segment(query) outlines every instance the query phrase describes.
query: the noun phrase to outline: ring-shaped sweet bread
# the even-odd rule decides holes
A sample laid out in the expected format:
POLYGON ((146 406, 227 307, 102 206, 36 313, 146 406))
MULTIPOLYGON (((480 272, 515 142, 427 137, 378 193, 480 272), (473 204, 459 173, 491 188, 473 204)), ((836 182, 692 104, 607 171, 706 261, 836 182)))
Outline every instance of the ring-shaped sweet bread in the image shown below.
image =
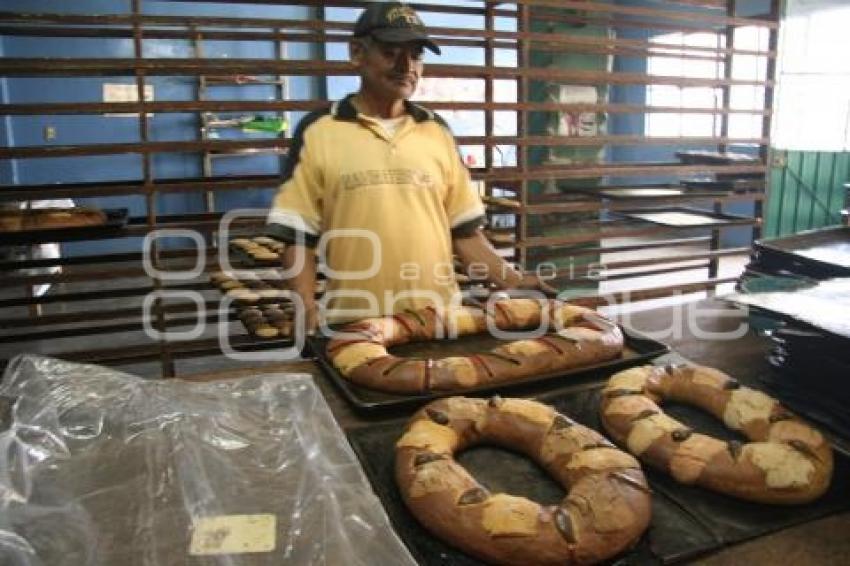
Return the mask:
POLYGON ((548 406, 530 400, 493 397, 489 400, 452 397, 432 402, 414 415, 396 446, 396 480, 406 505, 420 523, 437 537, 479 559, 500 564, 583 564, 597 562, 618 554, 635 543, 649 524, 651 513, 650 492, 638 461, 632 456, 618 449, 600 434, 571 420, 548 406), (492 444, 519 452, 534 460, 569 492, 559 505, 541 505, 526 498, 488 491, 453 458, 457 452, 479 444, 492 444))
POLYGON ((508 299, 494 302, 491 311, 476 307, 461 306, 440 311, 430 308, 350 323, 340 330, 344 337, 331 339, 326 346, 326 354, 340 373, 347 379, 361 386, 393 393, 417 393, 431 391, 456 391, 484 385, 513 381, 545 373, 600 363, 618 357, 623 349, 623 334, 617 325, 591 309, 556 301, 524 299, 508 299), (451 328, 459 336, 485 333, 488 329, 488 317, 491 325, 503 331, 518 331, 540 328, 542 320, 548 323, 548 333, 539 337, 508 342, 488 351, 438 359, 404 358, 390 354, 387 348, 416 341, 434 340, 451 328))
POLYGON ((743 499, 772 504, 797 504, 810 502, 824 493, 830 484, 833 465, 832 447, 822 434, 784 408, 778 401, 759 391, 743 386, 722 371, 703 366, 668 366, 664 367, 648 366, 633 368, 614 374, 603 390, 600 408, 601 422, 610 436, 646 464, 669 474, 680 483, 697 485, 743 499), (681 402, 698 407, 724 422, 727 427, 743 434, 750 442, 725 441, 693 431, 685 425, 665 414, 658 404, 663 401, 681 402))

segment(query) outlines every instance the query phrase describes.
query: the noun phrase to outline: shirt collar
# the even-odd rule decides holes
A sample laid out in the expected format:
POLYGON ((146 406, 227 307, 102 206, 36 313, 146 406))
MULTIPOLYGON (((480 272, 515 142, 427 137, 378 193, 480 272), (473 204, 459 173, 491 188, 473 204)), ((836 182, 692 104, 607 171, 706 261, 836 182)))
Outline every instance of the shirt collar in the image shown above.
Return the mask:
MULTIPOLYGON (((352 121, 357 119, 358 113, 353 103, 354 94, 350 94, 343 99, 334 103, 331 109, 331 112, 335 119, 352 121)), ((433 120, 435 116, 432 111, 412 102, 406 100, 404 103, 406 112, 411 115, 417 123, 429 120, 433 120)))

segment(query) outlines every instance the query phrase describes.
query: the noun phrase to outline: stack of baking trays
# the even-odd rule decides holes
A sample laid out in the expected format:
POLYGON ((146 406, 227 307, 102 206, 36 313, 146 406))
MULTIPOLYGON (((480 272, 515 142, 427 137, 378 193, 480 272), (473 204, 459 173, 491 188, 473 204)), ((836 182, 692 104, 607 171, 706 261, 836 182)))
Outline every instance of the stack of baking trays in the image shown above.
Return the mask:
POLYGON ((325 377, 334 384, 352 407, 371 421, 348 431, 349 439, 398 534, 421 564, 569 564, 580 563, 657 564, 686 560, 718 548, 850 508, 850 462, 825 436, 764 392, 757 373, 743 366, 736 376, 688 363, 660 343, 583 306, 525 297, 495 295, 474 305, 419 309, 345 324, 332 336, 311 337, 309 344, 325 377))
POLYGON ((800 233, 793 236, 755 242, 749 265, 738 285, 738 293, 726 298, 749 307, 751 320, 766 331, 773 343, 768 359, 777 371, 764 377, 771 387, 786 400, 846 436, 850 437, 850 416, 845 408, 850 404, 850 383, 846 380, 850 372, 850 323, 847 315, 850 310, 850 227, 838 227, 800 233))
POLYGON ((285 247, 283 243, 268 237, 262 236, 248 238, 235 238, 229 241, 229 245, 231 252, 236 256, 244 261, 249 265, 258 266, 279 266, 281 261, 281 256, 285 247))
POLYGON ((745 271, 750 276, 769 275, 783 276, 813 280, 821 280, 839 277, 850 277, 850 227, 843 226, 802 232, 792 236, 756 241, 753 245, 750 261, 745 271))

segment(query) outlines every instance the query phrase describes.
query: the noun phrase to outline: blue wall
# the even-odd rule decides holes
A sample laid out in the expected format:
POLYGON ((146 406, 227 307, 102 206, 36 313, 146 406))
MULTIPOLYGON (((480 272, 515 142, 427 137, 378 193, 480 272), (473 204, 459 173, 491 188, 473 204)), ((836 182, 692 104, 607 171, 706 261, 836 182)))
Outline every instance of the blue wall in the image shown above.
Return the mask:
MULTIPOLYGON (((0 160, 0 183, 6 185, 16 183, 16 163, 12 160, 0 160)), ((8 147, 13 145, 12 128, 11 120, 7 115, 0 117, 0 144, 8 147)), ((7 104, 9 100, 7 79, 4 77, 0 77, 0 103, 7 104)), ((3 38, 0 36, 0 57, 4 56, 4 49, 3 38)))
MULTIPOLYGON (((15 116, 2 125, 6 128, 4 143, 17 146, 110 143, 131 143, 139 141, 138 119, 134 117, 109 117, 97 115, 65 116, 15 116), (42 136, 46 126, 53 126, 57 132, 56 140, 46 142, 42 136)), ((66 183, 141 179, 143 175, 142 158, 137 155, 104 156, 17 160, 17 183, 24 184, 66 183)), ((135 84, 133 77, 11 78, 7 80, 8 102, 100 102, 104 83, 135 84)), ((6 36, 2 41, 6 57, 133 57, 133 43, 131 39, 35 38, 6 36)), ((260 11, 255 6, 148 1, 144 3, 146 13, 177 15, 198 15, 296 19, 308 17, 310 8, 279 6, 263 7, 260 11)), ((74 5, 62 0, 4 0, 3 9, 11 11, 100 14, 130 12, 127 0, 96 0, 74 5)), ((198 119, 195 114, 156 114, 150 120, 150 138, 155 141, 195 140, 199 138, 198 119)), ((274 174, 279 172, 280 160, 276 155, 248 157, 240 156, 215 158, 213 175, 254 174, 274 174)), ((152 157, 153 176, 157 179, 202 176, 202 158, 200 154, 159 154, 152 157)), ((211 58, 274 58, 273 42, 242 42, 204 41, 205 56, 211 58)), ((148 82, 154 86, 156 100, 194 100, 198 82, 195 77, 152 77, 148 82)), ((222 192, 216 195, 217 209, 224 210, 240 207, 268 207, 274 192, 273 188, 222 192)), ((202 211, 204 206, 202 194, 160 194, 157 204, 158 214, 177 214, 202 211)), ((278 97, 275 86, 210 87, 208 95, 210 99, 249 99, 266 100, 278 97)), ((146 40, 145 57, 160 58, 195 56, 189 41, 146 40)), ((139 242, 128 239, 65 245, 65 253, 97 253, 138 249, 139 242)), ((144 196, 79 199, 77 204, 87 204, 104 208, 127 207, 132 215, 145 215, 144 196)), ((309 99, 316 97, 315 80, 307 77, 290 77, 290 98, 309 99)), ((305 60, 314 54, 307 44, 286 44, 288 58, 305 60)), ((222 130, 221 138, 268 137, 263 134, 244 134, 235 130, 222 130)), ((0 166, 2 183, 13 182, 6 170, 13 166, 7 163, 0 166)), ((290 119, 297 121, 302 114, 293 112, 290 119)))

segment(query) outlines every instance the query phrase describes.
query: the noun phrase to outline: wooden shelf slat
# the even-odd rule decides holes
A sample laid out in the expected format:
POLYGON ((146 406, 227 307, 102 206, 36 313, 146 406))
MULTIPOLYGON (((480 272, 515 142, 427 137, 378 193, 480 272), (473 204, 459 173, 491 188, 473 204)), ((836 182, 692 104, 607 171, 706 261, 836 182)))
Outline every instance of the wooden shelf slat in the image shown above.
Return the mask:
MULTIPOLYGON (((134 287, 103 289, 95 291, 84 291, 69 293, 50 293, 37 297, 24 297, 5 299, 0 299, 0 308, 6 308, 22 306, 63 303, 71 303, 119 298, 142 297, 156 291, 152 285, 142 287, 134 287)), ((195 291, 214 289, 209 282, 198 282, 171 286, 167 289, 180 290, 190 290, 195 291)))
MULTIPOLYGON (((68 325, 105 321, 103 322, 139 319, 143 316, 142 307, 132 307, 93 309, 59 313, 43 314, 33 317, 23 317, 0 319, 0 329, 13 329, 68 325)), ((196 312, 198 306, 193 303, 184 303, 164 304, 158 307, 155 302, 151 307, 151 314, 165 313, 169 315, 182 314, 196 312)), ((219 310, 220 300, 208 300, 203 303, 204 310, 219 310)))
MULTIPOLYGON (((611 103, 606 104, 539 103, 437 101, 416 101, 433 110, 520 111, 558 112, 599 112, 620 114, 641 113, 709 114, 714 115, 736 114, 757 115, 771 115, 771 110, 762 109, 705 108, 672 106, 655 106, 611 103)), ((231 112, 264 111, 311 111, 327 108, 332 102, 320 100, 288 100, 284 101, 250 100, 205 100, 201 101, 157 101, 144 103, 145 110, 149 113, 231 112)), ((0 115, 38 115, 45 114, 56 115, 123 113, 139 113, 143 105, 133 102, 121 103, 80 102, 76 103, 36 103, 0 104, 0 115)))
MULTIPOLYGON (((671 272, 689 270, 704 267, 704 263, 691 266, 691 262, 700 261, 723 257, 746 256, 750 252, 750 248, 731 248, 719 250, 709 251, 698 253, 689 253, 685 255, 667 255, 659 257, 642 258, 637 260, 615 261, 605 261, 593 262, 592 266, 584 266, 578 265, 573 267, 556 270, 556 279, 560 279, 572 277, 589 277, 591 270, 595 273, 617 270, 659 266, 669 264, 688 264, 675 268, 671 268, 671 272)), ((645 271, 635 271, 622 274, 618 274, 618 278, 623 279, 657 274, 657 272, 650 273, 645 271)), ((602 280, 610 280, 609 277, 602 280)))
MULTIPOLYGON (((601 223, 596 232, 591 229, 576 235, 531 237, 523 241, 514 241, 512 245, 519 248, 561 246, 572 245, 612 238, 645 237, 660 234, 681 231, 681 228, 661 226, 648 223, 632 223, 620 225, 618 221, 614 228, 601 223)), ((744 219, 719 226, 702 227, 698 226, 688 227, 689 230, 713 230, 752 225, 758 222, 758 219, 744 219)))
POLYGON ((236 190, 262 188, 277 188, 280 184, 280 177, 276 175, 249 175, 245 176, 222 176, 206 178, 197 177, 193 178, 163 179, 155 180, 147 186, 142 180, 86 183, 67 183, 36 185, 16 185, 0 187, 0 202, 30 200, 35 197, 42 198, 65 198, 145 194, 151 190, 162 193, 183 192, 236 190))
MULTIPOLYGON (((0 33, 7 35, 59 37, 109 37, 132 38, 132 23, 137 20, 144 25, 182 26, 186 29, 166 29, 149 27, 145 30, 144 39, 191 39, 201 33, 204 40, 265 41, 284 41, 310 43, 336 42, 348 43, 353 27, 351 23, 329 21, 318 24, 312 21, 287 19, 273 20, 219 17, 215 18, 193 17, 189 25, 183 17, 149 15, 134 19, 131 15, 119 20, 125 27, 102 28, 103 17, 98 16, 74 17, 74 27, 58 27, 58 24, 67 23, 62 14, 43 14, 40 23, 48 22, 54 25, 36 26, 33 20, 22 20, 18 15, 0 12, 0 22, 18 23, 0 27, 0 33), (269 28, 298 30, 298 33, 273 31, 269 28), (223 26, 237 28, 239 31, 219 29, 223 26), (264 31, 247 31, 238 28, 256 28, 264 31), (83 21, 94 27, 81 27, 83 21), (214 24, 215 29, 203 29, 214 24)), ((719 60, 723 55, 730 54, 776 57, 775 51, 766 51, 689 45, 612 37, 593 37, 578 35, 479 29, 459 27, 431 27, 425 29, 441 45, 452 46, 487 47, 487 40, 494 41, 492 48, 515 49, 519 40, 531 41, 537 50, 544 46, 547 50, 568 48, 572 52, 617 54, 633 56, 675 57, 684 59, 719 60)))
POLYGON ((530 171, 521 171, 515 168, 496 168, 488 172, 473 169, 472 178, 494 182, 530 180, 570 179, 594 178, 608 176, 672 176, 720 174, 764 174, 768 169, 763 165, 686 165, 663 163, 648 164, 644 163, 610 164, 567 166, 538 166, 530 171))
MULTIPOLYGON (((529 204, 522 210, 529 214, 543 214, 598 211, 599 210, 619 210, 635 208, 636 202, 647 203, 645 199, 625 199, 621 200, 602 202, 598 200, 585 200, 557 203, 529 204)), ((659 206, 684 203, 685 202, 722 202, 720 203, 763 201, 767 196, 762 192, 753 192, 749 193, 731 194, 726 196, 710 197, 688 196, 689 195, 661 198, 652 198, 651 206, 659 206)))
MULTIPOLYGON (((192 152, 206 152, 216 157, 255 155, 282 155, 291 144, 291 140, 280 138, 266 139, 177 141, 152 141, 141 143, 126 143, 0 147, 0 159, 49 158, 59 157, 192 152)), ((456 136, 458 145, 508 145, 552 147, 579 147, 643 145, 659 146, 710 145, 730 144, 765 145, 769 142, 768 138, 693 137, 652 137, 629 135, 607 135, 582 137, 566 136, 456 136)))
POLYGON ((637 6, 618 5, 591 1, 559 0, 515 0, 518 5, 550 7, 566 10, 573 10, 651 18, 662 20, 674 20, 709 23, 720 26, 758 26, 770 29, 778 29, 779 23, 773 20, 718 15, 694 11, 683 11, 665 10, 661 8, 649 8, 637 6))
POLYGON ((593 247, 584 246, 580 247, 560 247, 547 252, 538 250, 528 254, 535 262, 543 261, 557 257, 562 257, 565 253, 569 257, 578 257, 588 255, 610 254, 664 248, 701 246, 710 242, 710 235, 693 237, 639 242, 628 244, 605 245, 593 247))
POLYGON ((615 304, 628 303, 663 298, 675 295, 688 294, 711 290, 722 284, 736 283, 738 277, 727 277, 725 278, 712 278, 689 283, 649 288, 638 288, 633 290, 613 292, 605 296, 593 295, 573 298, 570 302, 593 308, 609 306, 607 299, 613 299, 615 304))
POLYGON ((55 145, 4 147, 0 148, 0 159, 46 158, 59 157, 111 155, 126 154, 149 154, 171 152, 221 152, 258 149, 280 149, 287 148, 290 144, 290 140, 278 138, 270 139, 220 140, 186 141, 153 141, 138 143, 112 143, 76 145, 55 145))
MULTIPOLYGON (((40 340, 60 340, 70 335, 74 337, 93 336, 125 332, 143 332, 147 325, 142 321, 116 323, 112 321, 104 321, 105 324, 94 326, 89 325, 70 329, 66 328, 55 330, 41 330, 30 332, 17 332, 12 335, 0 335, 0 344, 19 343, 40 340)), ((168 324, 171 328, 183 326, 195 326, 201 321, 208 323, 216 323, 222 318, 216 309, 211 312, 204 312, 202 316, 192 316, 169 320, 168 324)), ((238 316, 232 312, 227 315, 227 321, 239 321, 238 316)))
MULTIPOLYGON (((199 59, 167 58, 155 59, 89 58, 2 58, 0 62, 0 76, 15 77, 59 76, 124 76, 141 74, 145 76, 195 76, 200 75, 271 74, 285 76, 318 75, 333 76, 347 76, 357 74, 349 62, 254 59, 199 59)), ((616 73, 582 70, 555 70, 547 68, 521 68, 462 65, 433 64, 428 66, 429 77, 514 79, 525 77, 538 80, 569 81, 579 84, 595 85, 600 84, 651 84, 690 87, 747 86, 774 86, 773 80, 743 80, 720 78, 699 78, 622 72, 616 73)))

